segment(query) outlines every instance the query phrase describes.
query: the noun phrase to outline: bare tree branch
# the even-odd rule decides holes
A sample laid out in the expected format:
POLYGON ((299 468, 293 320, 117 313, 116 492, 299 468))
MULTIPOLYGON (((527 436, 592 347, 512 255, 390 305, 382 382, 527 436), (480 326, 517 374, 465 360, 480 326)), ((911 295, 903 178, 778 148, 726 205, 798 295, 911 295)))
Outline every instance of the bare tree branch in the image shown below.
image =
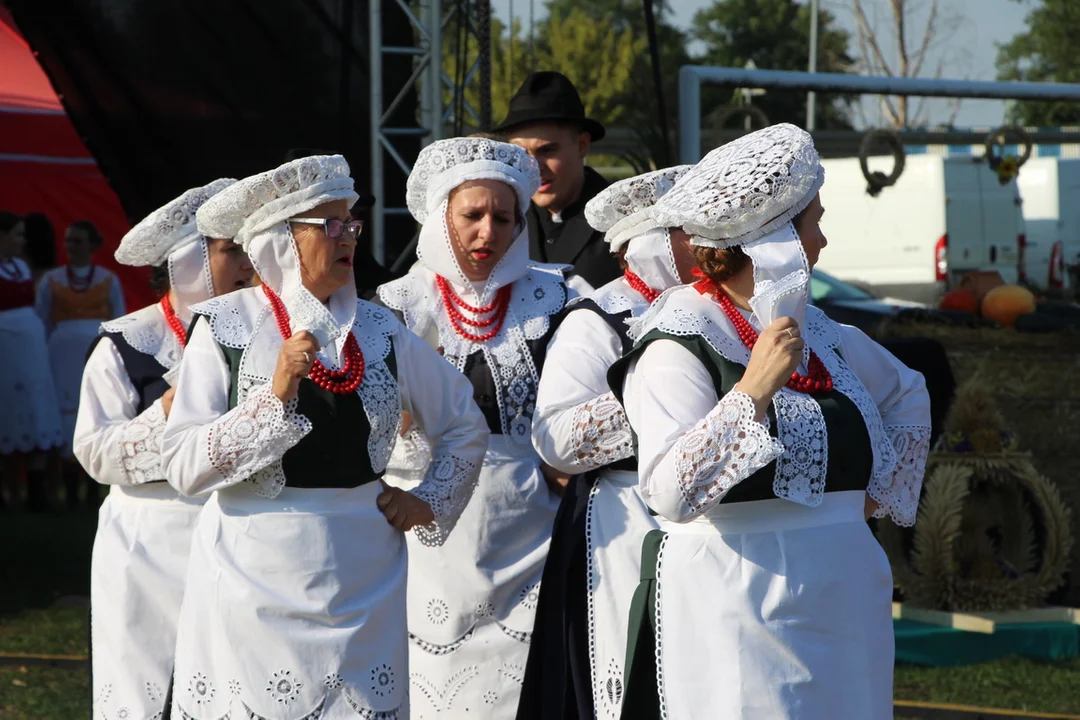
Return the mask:
POLYGON ((924 63, 928 51, 935 37, 937 27, 936 23, 939 7, 939 0, 933 0, 929 13, 921 44, 919 49, 915 57, 915 64, 911 74, 912 77, 918 76, 924 63))
POLYGON ((889 77, 893 77, 894 74, 881 49, 872 26, 867 17, 862 5, 861 0, 852 0, 857 22, 857 30, 860 35, 861 41, 865 41, 873 52, 874 57, 879 65, 879 69, 889 77))

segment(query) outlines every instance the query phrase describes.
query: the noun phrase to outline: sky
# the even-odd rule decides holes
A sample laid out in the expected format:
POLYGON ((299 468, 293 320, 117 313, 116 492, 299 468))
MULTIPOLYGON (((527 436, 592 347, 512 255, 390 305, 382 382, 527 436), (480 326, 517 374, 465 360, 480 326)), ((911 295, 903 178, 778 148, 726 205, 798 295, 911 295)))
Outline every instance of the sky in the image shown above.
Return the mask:
MULTIPOLYGON (((996 43, 1005 43, 1025 28, 1025 18, 1033 0, 940 0, 941 13, 949 13, 959 27, 950 38, 944 38, 928 60, 934 67, 941 59, 945 62, 944 77, 954 79, 995 80, 996 43)), ((999 101, 963 100, 954 123, 959 127, 975 127, 996 126, 1003 121, 1004 103, 999 101)), ((712 0, 670 0, 675 23, 684 29, 690 27, 695 12, 711 4, 712 0)), ((849 30, 854 38, 855 24, 850 0, 820 0, 821 7, 835 14, 839 26, 849 30)), ((492 0, 493 10, 506 21, 512 3, 515 16, 528 22, 530 0, 492 0)), ((928 108, 928 118, 932 123, 943 122, 951 116, 952 112, 946 101, 934 101, 928 108)), ((887 6, 886 0, 862 0, 869 14, 875 9, 884 21, 887 6)), ((878 116, 873 99, 863 102, 865 123, 875 124, 878 116)), ((915 40, 908 40, 911 45, 921 37, 925 14, 915 14, 915 40)), ((538 20, 543 13, 544 0, 532 0, 538 20)), ((858 54, 857 44, 853 38, 852 53, 858 54)))

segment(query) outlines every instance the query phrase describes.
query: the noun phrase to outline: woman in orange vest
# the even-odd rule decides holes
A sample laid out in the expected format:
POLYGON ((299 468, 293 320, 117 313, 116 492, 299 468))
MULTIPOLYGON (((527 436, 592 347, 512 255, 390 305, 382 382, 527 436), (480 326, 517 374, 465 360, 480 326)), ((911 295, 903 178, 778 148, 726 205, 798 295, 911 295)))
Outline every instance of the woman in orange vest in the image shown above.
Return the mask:
MULTIPOLYGON (((103 243, 101 235, 91 222, 83 220, 69 226, 64 236, 69 263, 45 273, 38 286, 36 304, 37 310, 49 333, 48 344, 50 362, 63 429, 62 456, 72 460, 72 443, 78 406, 82 373, 91 344, 97 336, 101 322, 125 315, 123 292, 119 280, 112 272, 93 263, 93 256, 103 243)), ((87 503, 91 504, 93 497, 85 475, 75 462, 69 462, 64 471, 68 507, 78 504, 79 485, 87 485, 87 503)))

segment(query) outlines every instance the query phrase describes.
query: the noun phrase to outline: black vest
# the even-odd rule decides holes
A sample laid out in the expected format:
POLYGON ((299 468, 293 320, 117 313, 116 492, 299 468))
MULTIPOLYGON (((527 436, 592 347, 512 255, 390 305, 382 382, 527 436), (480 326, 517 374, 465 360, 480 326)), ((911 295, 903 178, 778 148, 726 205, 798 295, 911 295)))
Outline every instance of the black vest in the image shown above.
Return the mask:
POLYGON ((121 332, 104 332, 96 338, 91 345, 87 357, 92 353, 98 342, 103 338, 108 338, 118 350, 124 365, 125 370, 138 395, 137 414, 141 414, 168 390, 169 385, 162 377, 168 370, 155 357, 136 350, 126 341, 121 332))
MULTIPOLYGON (((372 468, 368 445, 371 428, 361 399, 357 393, 337 395, 316 385, 312 380, 305 378, 299 384, 296 412, 306 417, 312 424, 311 431, 283 455, 282 464, 287 486, 297 488, 355 488, 383 477, 383 472, 376 473, 372 468)), ((238 376, 243 350, 219 345, 228 365, 231 378, 229 404, 230 409, 237 405, 238 376)), ((393 348, 385 360, 391 375, 396 379, 396 365, 393 348)))
MULTIPOLYGON (((473 387, 475 402, 482 412, 492 435, 503 435, 503 429, 497 388, 485 355, 481 350, 477 349, 466 358, 462 371, 473 387)), ((539 377, 546 354, 547 342, 550 332, 535 340, 525 341, 539 377)), ((550 318, 550 326, 554 328, 557 315, 550 318)))
MULTIPOLYGON (((873 465, 873 455, 869 435, 861 414, 854 402, 838 391, 815 393, 812 398, 820 405, 828 433, 828 463, 825 483, 825 492, 864 490, 868 487, 873 465)), ((625 376, 632 358, 640 354, 649 343, 661 339, 677 342, 696 356, 710 374, 717 396, 722 398, 742 377, 746 368, 721 356, 700 336, 676 336, 655 330, 646 334, 629 354, 613 365, 608 377, 609 383, 617 397, 622 399, 625 376)), ((730 489, 720 502, 729 503, 774 499, 773 484, 775 473, 774 461, 730 489)), ((770 422, 770 433, 776 438, 777 424, 774 410, 771 404, 767 411, 770 422)))

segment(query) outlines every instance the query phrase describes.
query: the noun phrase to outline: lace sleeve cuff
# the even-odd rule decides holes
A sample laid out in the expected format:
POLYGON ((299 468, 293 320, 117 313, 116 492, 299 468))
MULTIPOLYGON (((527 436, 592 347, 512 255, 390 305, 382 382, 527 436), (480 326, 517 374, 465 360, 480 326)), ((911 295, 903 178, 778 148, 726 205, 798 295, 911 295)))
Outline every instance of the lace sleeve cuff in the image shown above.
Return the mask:
POLYGON ((117 467, 122 469, 126 485, 137 485, 165 479, 161 459, 161 446, 166 417, 159 399, 146 410, 118 428, 113 449, 115 453, 117 467))
POLYGON ((767 423, 755 420, 756 410, 752 399, 743 392, 730 392, 722 398, 715 408, 696 426, 680 438, 672 448, 680 491, 693 516, 703 513, 722 498, 731 488, 782 455, 783 446, 769 434, 767 423))
POLYGON ((572 445, 574 449, 574 465, 582 470, 589 470, 601 467, 632 456, 633 452, 631 431, 622 406, 610 392, 574 407, 572 418, 572 445))
POLYGON ((208 455, 211 466, 226 480, 240 481, 267 467, 300 441, 311 429, 311 421, 296 412, 297 399, 284 403, 272 392, 271 386, 267 384, 251 392, 246 399, 213 423, 208 436, 208 455))
POLYGON ((426 546, 438 546, 444 543, 470 499, 476 486, 479 473, 474 464, 451 455, 439 455, 431 461, 424 480, 412 493, 429 504, 436 518, 432 524, 414 527, 418 539, 426 546))
POLYGON ((890 517, 898 525, 911 527, 915 522, 930 442, 931 428, 923 426, 889 426, 885 428, 896 454, 898 464, 893 472, 873 481, 867 491, 869 496, 880 505, 873 515, 878 518, 890 517))

